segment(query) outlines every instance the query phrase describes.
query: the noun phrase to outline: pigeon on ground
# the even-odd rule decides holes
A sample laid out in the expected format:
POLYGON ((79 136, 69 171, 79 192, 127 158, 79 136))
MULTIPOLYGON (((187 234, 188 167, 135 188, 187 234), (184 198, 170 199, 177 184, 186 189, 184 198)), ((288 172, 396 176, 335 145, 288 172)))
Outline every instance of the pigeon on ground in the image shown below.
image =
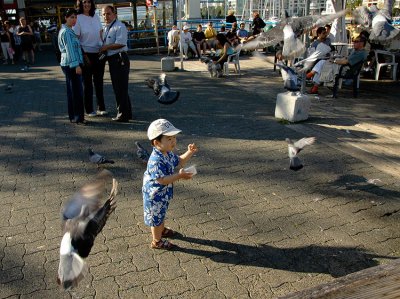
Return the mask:
POLYGON ((92 151, 93 150, 89 148, 88 150, 89 154, 89 158, 90 162, 97 164, 98 166, 102 164, 114 164, 114 161, 112 160, 106 159, 106 157, 92 151))
POLYGON ((88 268, 84 260, 89 254, 94 244, 94 240, 103 228, 109 216, 116 209, 116 201, 115 197, 117 194, 118 182, 112 176, 111 172, 104 170, 96 177, 95 180, 84 185, 64 207, 62 213, 62 220, 63 236, 60 247, 60 258, 57 281, 65 290, 69 290, 77 286, 87 273, 88 268), (101 207, 101 201, 105 188, 106 179, 112 177, 112 189, 108 198, 104 205, 101 207))
POLYGON ((159 77, 158 79, 148 79, 145 81, 147 85, 149 88, 153 89, 155 95, 158 96, 158 102, 166 105, 171 104, 175 102, 179 99, 180 93, 179 91, 174 91, 172 90, 167 82, 165 73, 162 73, 159 77))
POLYGON ((148 161, 150 156, 149 152, 138 142, 136 140, 135 143, 137 147, 137 156, 142 162, 147 164, 148 161))
POLYGON ((290 169, 296 171, 297 171, 304 167, 297 155, 305 146, 313 144, 315 141, 315 137, 306 137, 308 138, 303 138, 295 142, 291 141, 289 138, 285 138, 288 144, 288 150, 290 161, 290 169))

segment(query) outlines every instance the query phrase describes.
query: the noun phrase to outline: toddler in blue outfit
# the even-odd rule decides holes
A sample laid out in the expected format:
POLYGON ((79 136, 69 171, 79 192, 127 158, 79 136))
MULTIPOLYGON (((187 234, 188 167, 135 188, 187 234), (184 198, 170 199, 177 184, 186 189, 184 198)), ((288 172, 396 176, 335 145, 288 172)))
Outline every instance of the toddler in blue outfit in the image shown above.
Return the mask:
POLYGON ((151 227, 152 238, 151 248, 158 249, 172 249, 174 245, 164 238, 173 237, 176 232, 165 226, 165 217, 170 201, 173 197, 173 183, 178 180, 183 179, 191 179, 193 174, 189 172, 185 172, 182 168, 198 149, 194 143, 188 145, 188 150, 183 154, 179 156, 172 152, 176 145, 177 141, 175 136, 182 131, 173 126, 170 122, 165 119, 157 119, 150 124, 147 133, 148 137, 152 144, 153 150, 148 161, 147 168, 144 174, 142 191, 143 195, 144 217, 144 221, 146 225, 151 227), (178 173, 173 173, 176 167, 181 168, 178 173))

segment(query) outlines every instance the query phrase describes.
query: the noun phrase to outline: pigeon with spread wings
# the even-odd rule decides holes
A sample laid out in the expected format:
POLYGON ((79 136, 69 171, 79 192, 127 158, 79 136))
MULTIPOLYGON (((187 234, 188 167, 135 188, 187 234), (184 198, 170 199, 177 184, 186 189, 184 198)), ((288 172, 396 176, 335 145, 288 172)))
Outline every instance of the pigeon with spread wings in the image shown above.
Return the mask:
POLYGON ((315 141, 315 137, 306 137, 308 138, 303 138, 295 142, 289 139, 290 138, 286 138, 288 145, 288 152, 290 160, 290 169, 296 171, 297 171, 304 167, 301 161, 297 156, 300 151, 306 146, 313 144, 315 141))
POLYGON ((95 180, 84 185, 63 208, 62 215, 62 226, 64 234, 60 246, 60 258, 57 281, 65 290, 69 290, 77 286, 87 273, 88 268, 84 260, 89 254, 94 244, 94 240, 104 227, 109 216, 116 209, 116 198, 118 183, 112 176, 111 172, 104 170, 98 174, 95 180), (105 183, 108 178, 112 178, 112 188, 109 196, 102 207, 101 202, 102 196, 105 190, 105 183))
POLYGON ((154 93, 158 98, 159 103, 167 105, 172 104, 178 100, 180 95, 180 91, 172 91, 166 79, 166 74, 162 73, 159 77, 158 79, 149 79, 145 80, 146 83, 149 88, 153 89, 154 93))
POLYGON ((273 28, 266 32, 262 32, 254 39, 244 44, 242 48, 244 50, 251 50, 259 48, 263 48, 277 44, 280 42, 285 40, 282 52, 288 55, 288 59, 296 57, 304 48, 304 44, 297 38, 302 34, 316 26, 323 26, 326 24, 330 23, 334 20, 345 15, 346 11, 344 10, 334 14, 326 15, 314 15, 295 18, 291 17, 285 17, 273 28))

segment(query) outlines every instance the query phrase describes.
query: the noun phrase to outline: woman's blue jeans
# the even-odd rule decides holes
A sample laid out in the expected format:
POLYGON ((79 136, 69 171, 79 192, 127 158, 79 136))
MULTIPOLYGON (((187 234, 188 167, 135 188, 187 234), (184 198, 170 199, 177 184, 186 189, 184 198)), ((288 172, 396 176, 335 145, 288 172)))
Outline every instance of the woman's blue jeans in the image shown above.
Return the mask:
POLYGON ((82 76, 76 74, 76 69, 68 66, 61 66, 63 73, 65 74, 67 90, 68 116, 71 122, 84 122, 84 112, 83 95, 82 76))

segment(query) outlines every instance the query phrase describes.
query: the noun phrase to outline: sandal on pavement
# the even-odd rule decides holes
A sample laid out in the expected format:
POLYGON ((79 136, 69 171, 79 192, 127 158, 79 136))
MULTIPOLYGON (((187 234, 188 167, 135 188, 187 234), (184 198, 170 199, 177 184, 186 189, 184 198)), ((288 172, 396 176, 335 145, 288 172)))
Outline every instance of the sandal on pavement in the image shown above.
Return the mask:
POLYGON ((171 238, 173 237, 178 233, 176 232, 171 229, 167 227, 165 227, 162 233, 162 238, 171 238))
POLYGON ((153 240, 151 244, 151 248, 155 249, 159 249, 170 250, 174 248, 176 246, 167 240, 164 240, 162 239, 158 241, 153 240))

